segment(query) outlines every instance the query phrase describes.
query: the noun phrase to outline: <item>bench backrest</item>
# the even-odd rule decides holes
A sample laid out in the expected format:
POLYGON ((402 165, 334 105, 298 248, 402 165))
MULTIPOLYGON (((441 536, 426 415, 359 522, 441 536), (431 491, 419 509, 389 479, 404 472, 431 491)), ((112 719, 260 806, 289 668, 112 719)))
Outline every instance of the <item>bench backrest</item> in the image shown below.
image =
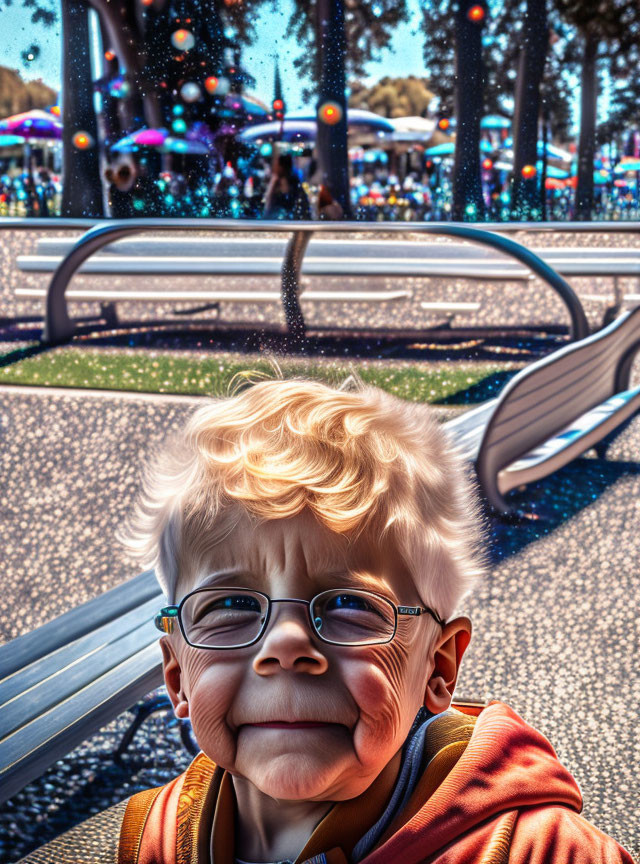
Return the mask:
POLYGON ((71 641, 79 638, 137 607, 152 597, 161 597, 161 592, 153 571, 146 571, 97 597, 59 616, 36 629, 16 638, 4 645, 0 646, 0 689, 4 679, 27 666, 59 649, 71 641))
POLYGON ((481 484, 492 484, 499 471, 556 434, 577 418, 627 386, 620 373, 623 359, 640 343, 640 306, 619 318, 606 328, 564 348, 522 370, 505 386, 484 432, 477 457, 476 468, 481 484))
POLYGON ((153 624, 154 615, 165 601, 152 572, 148 571, 0 648, 0 801, 4 801, 81 742, 162 682, 161 657, 157 644, 158 633, 153 624))

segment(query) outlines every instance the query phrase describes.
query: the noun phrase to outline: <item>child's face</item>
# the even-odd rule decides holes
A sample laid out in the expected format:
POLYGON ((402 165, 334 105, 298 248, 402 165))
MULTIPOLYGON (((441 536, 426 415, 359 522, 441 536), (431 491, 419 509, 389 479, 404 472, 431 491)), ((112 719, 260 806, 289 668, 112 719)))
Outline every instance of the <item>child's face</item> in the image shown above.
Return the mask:
MULTIPOLYGON (((321 641, 312 630, 307 607, 301 604, 275 603, 266 632, 257 644, 234 650, 208 650, 189 647, 179 633, 164 638, 165 677, 174 702, 185 702, 200 747, 215 763, 247 779, 268 796, 290 800, 342 800, 362 793, 402 746, 418 710, 424 702, 426 683, 434 666, 427 633, 432 632, 431 616, 399 617, 396 637, 388 644, 359 647, 334 646, 321 641), (326 724, 318 728, 266 728, 256 723, 323 720, 326 724)), ((375 549, 365 537, 350 547, 343 538, 327 530, 307 513, 291 519, 274 520, 255 528, 245 519, 217 547, 206 578, 186 590, 209 584, 214 574, 218 585, 254 588, 276 598, 310 599, 327 588, 364 587, 385 594, 396 604, 423 605, 411 577, 393 548, 375 549)))

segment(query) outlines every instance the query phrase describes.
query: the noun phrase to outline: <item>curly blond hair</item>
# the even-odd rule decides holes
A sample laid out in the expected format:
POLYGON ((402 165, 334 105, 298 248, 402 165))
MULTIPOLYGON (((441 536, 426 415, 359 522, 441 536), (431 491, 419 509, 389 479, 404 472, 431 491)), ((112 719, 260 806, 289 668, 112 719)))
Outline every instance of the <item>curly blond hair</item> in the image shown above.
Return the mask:
POLYGON ((193 413, 179 441, 147 471, 141 496, 128 531, 127 544, 143 564, 154 567, 165 595, 174 602, 180 585, 197 577, 211 559, 215 545, 233 529, 243 512, 258 521, 290 518, 307 510, 332 531, 351 540, 364 533, 379 543, 392 540, 413 576, 422 600, 448 618, 482 572, 481 527, 476 498, 462 461, 426 406, 403 401, 356 378, 355 390, 335 389, 317 381, 294 379, 260 381, 237 395, 204 405, 193 413))

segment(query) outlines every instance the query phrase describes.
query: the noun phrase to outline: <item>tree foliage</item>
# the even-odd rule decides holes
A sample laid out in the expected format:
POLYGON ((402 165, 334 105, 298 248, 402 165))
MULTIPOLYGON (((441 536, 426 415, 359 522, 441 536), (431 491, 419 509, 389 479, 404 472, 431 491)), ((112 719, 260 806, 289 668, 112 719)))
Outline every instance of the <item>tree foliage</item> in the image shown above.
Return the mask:
POLYGON ((366 109, 383 116, 390 118, 409 116, 426 116, 428 107, 434 96, 433 92, 429 88, 427 79, 414 76, 394 78, 386 76, 373 85, 369 87, 359 81, 352 83, 349 103, 350 107, 366 109))
MULTIPOLYGON (((488 11, 483 38, 483 56, 485 80, 484 95, 484 113, 512 116, 519 54, 522 42, 527 0, 511 0, 504 2, 488 0, 488 11)), ((448 115, 453 113, 455 86, 454 22, 452 12, 457 0, 421 0, 424 40, 423 54, 432 89, 440 99, 440 113, 448 115)), ((573 94, 563 66, 571 54, 571 47, 564 38, 557 37, 562 43, 562 50, 549 58, 546 65, 543 86, 543 101, 547 106, 554 135, 565 137, 570 123, 573 94)), ((549 16, 552 32, 559 19, 549 16)))
POLYGON ((41 81, 24 82, 17 71, 0 66, 0 117, 5 117, 9 115, 20 113, 33 109, 44 109, 55 103, 57 98, 56 92, 41 81))
MULTIPOLYGON (((346 77, 356 79, 366 76, 366 63, 378 59, 382 50, 389 47, 397 26, 408 19, 409 13, 407 0, 370 0, 345 0, 345 25, 347 48, 345 62, 346 77)), ((317 31, 317 0, 295 0, 295 9, 286 27, 285 38, 294 37, 301 50, 299 55, 292 61, 302 77, 314 82, 318 82, 317 31)), ((304 97, 309 98, 312 94, 305 92, 304 97)))
MULTIPOLYGON (((26 10, 32 24, 41 24, 45 26, 52 26, 58 19, 57 4, 56 0, 20 0, 20 5, 26 10)), ((14 5, 14 0, 3 0, 0 3, 0 13, 4 7, 9 7, 14 5)))

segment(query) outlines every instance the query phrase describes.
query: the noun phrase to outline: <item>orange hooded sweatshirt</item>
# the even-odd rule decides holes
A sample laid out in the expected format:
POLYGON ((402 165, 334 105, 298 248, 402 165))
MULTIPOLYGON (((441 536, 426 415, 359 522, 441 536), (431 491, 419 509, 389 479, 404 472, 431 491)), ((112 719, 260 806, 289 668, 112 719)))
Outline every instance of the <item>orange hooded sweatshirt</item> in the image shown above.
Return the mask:
MULTIPOLYGON (((629 853, 579 815, 582 806, 581 793, 574 779, 558 760, 551 744, 504 703, 492 702, 473 719, 456 710, 447 712, 448 720, 431 725, 422 773, 405 806, 387 827, 374 849, 361 859, 361 864, 583 864, 635 864, 629 853)), ((186 773, 162 788, 141 793, 129 799, 120 835, 119 864, 211 864, 234 864, 235 804, 231 777, 200 753, 186 773)), ((359 798, 337 803, 317 826, 295 864, 351 864, 354 845, 386 808, 396 773, 385 770, 359 798)))

